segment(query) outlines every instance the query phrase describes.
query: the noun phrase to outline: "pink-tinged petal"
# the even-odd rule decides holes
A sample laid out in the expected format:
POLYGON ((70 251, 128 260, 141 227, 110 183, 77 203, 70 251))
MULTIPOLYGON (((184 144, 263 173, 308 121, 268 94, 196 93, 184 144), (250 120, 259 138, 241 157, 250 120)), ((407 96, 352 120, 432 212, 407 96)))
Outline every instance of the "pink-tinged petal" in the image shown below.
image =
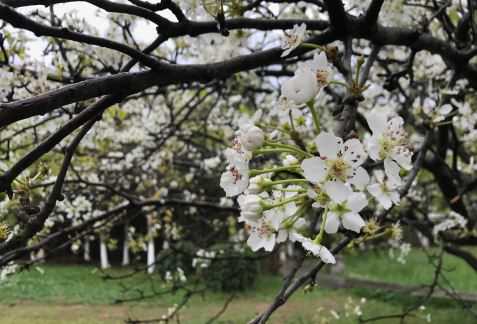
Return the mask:
POLYGON ((248 185, 248 175, 240 175, 239 179, 238 177, 230 171, 225 171, 221 176, 220 181, 220 185, 225 192, 227 197, 235 196, 243 192, 247 189, 248 185))
POLYGON ((364 168, 360 167, 353 171, 354 175, 349 181, 349 183, 353 185, 359 190, 363 190, 368 183, 369 183, 370 179, 368 172, 364 169, 364 168))
POLYGON ((343 215, 342 220, 343 227, 354 232, 359 233, 361 229, 365 224, 364 220, 363 220, 359 214, 355 213, 347 213, 343 215))
POLYGON ((329 181, 324 184, 324 189, 328 196, 336 203, 340 203, 346 200, 348 197, 352 192, 352 190, 342 182, 340 181, 329 181))
POLYGON ((383 133, 386 127, 388 117, 386 112, 374 110, 366 115, 366 119, 370 128, 372 132, 373 136, 375 136, 379 135, 383 133))
POLYGON ((315 142, 317 146, 320 157, 328 159, 336 159, 339 151, 340 151, 342 144, 342 139, 336 136, 331 133, 326 132, 322 132, 316 138, 315 142))
POLYGON ((360 192, 357 192, 350 194, 347 200, 347 204, 346 204, 349 209, 354 212, 357 213, 367 206, 368 202, 364 193, 360 192))
POLYGON ((384 166, 385 172, 389 180, 393 183, 399 186, 402 182, 400 175, 399 176, 400 169, 399 165, 390 158, 386 158, 384 161, 384 166))
POLYGON ((306 159, 302 161, 301 166, 303 170, 305 178, 309 181, 313 183, 317 183, 323 181, 326 177, 328 170, 328 168, 323 160, 317 157, 306 159))
POLYGON ((333 234, 337 233, 338 229, 340 223, 339 218, 334 212, 328 212, 325 224, 325 232, 329 234, 333 234))
POLYGON ((349 139, 344 143, 343 148, 343 159, 355 168, 363 164, 367 157, 367 153, 366 153, 362 144, 358 139, 349 139))

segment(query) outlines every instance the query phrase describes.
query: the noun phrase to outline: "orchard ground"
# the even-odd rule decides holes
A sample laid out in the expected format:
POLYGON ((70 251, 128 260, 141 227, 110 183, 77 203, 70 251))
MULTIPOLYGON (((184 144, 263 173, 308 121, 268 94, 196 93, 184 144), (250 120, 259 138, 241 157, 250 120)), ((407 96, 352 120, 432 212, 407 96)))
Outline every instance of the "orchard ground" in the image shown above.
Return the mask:
MULTIPOLYGON (((143 299, 138 302, 115 304, 117 298, 138 298, 140 289, 147 295, 162 286, 143 273, 120 281, 103 279, 104 273, 91 266, 53 265, 39 265, 12 277, 0 287, 0 323, 24 324, 29 323, 47 324, 54 323, 122 323, 127 319, 149 319, 158 318, 167 312, 168 307, 180 302, 183 293, 143 299), (132 292, 128 287, 137 288, 132 292)), ((420 299, 406 295, 363 288, 355 289, 331 289, 318 286, 310 292, 299 291, 278 311, 272 316, 270 323, 358 323, 358 317, 354 311, 357 305, 361 309, 363 318, 400 313, 420 299)), ((433 277, 434 269, 422 251, 413 250, 404 265, 391 260, 385 251, 345 255, 346 277, 361 278, 411 285, 429 284, 433 277)), ((281 286, 280 276, 263 275, 258 278, 255 289, 237 294, 223 314, 215 323, 245 323, 267 307, 281 286)), ((461 308, 457 302, 433 298, 424 308, 413 313, 404 323, 448 323, 475 324, 475 318, 461 308)), ((224 301, 230 298, 229 294, 209 292, 194 296, 180 314, 180 323, 204 323, 223 309, 224 301)), ((477 275, 460 260, 446 255, 443 262, 444 275, 457 291, 477 293, 477 275)), ((117 268, 106 272, 112 275, 126 275, 131 269, 117 268)), ((399 319, 387 319, 376 323, 399 323, 399 319)), ((471 311, 477 312, 477 306, 473 305, 471 311)))

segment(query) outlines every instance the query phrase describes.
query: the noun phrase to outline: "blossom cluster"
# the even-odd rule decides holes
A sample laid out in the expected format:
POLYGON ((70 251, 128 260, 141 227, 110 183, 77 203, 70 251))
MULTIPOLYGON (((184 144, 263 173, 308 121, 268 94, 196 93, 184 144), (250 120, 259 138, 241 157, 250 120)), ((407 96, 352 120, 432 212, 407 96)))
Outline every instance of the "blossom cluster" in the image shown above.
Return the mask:
MULTIPOLYGON (((399 203, 399 188, 403 183, 400 171, 412 169, 412 154, 402 118, 382 110, 369 111, 365 116, 371 132, 364 143, 358 138, 343 139, 332 132, 321 130, 314 103, 323 88, 332 83, 332 68, 328 62, 326 54, 322 51, 309 62, 299 64, 294 76, 283 83, 280 103, 286 103, 286 109, 309 109, 315 126, 312 134, 297 141, 290 130, 273 127, 273 132, 267 133, 267 126, 256 122, 257 118, 243 120, 231 146, 223 152, 228 164, 220 180, 220 184, 228 197, 238 196, 237 201, 241 212, 239 221, 244 222, 249 230, 248 244, 254 252, 261 248, 271 252, 277 244, 287 241, 300 243, 304 249, 319 257, 326 263, 335 263, 334 256, 323 243, 325 234, 329 235, 336 234, 340 228, 359 233, 366 223, 360 213, 368 204, 368 194, 386 209, 399 203), (280 159, 261 169, 252 169, 250 166, 256 156, 279 155, 280 159), (364 166, 369 159, 383 165, 383 170, 378 170, 372 178, 364 166), (322 210, 321 223, 316 228, 310 216, 312 209, 322 210)), ((301 42, 304 38, 304 28, 295 27, 287 36, 286 54, 299 46, 294 41, 301 42)))

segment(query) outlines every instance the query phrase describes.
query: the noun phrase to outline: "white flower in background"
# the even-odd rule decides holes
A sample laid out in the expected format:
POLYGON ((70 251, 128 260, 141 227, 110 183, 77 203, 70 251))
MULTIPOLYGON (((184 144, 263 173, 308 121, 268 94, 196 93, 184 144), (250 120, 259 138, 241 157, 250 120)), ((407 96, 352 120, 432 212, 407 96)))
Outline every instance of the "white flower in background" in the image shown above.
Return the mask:
POLYGON ((293 29, 285 31, 285 38, 282 44, 283 54, 282 52, 281 57, 285 57, 289 54, 301 44, 304 40, 306 36, 306 25, 307 24, 303 23, 300 25, 294 25, 293 29))
POLYGON ((208 158, 204 160, 204 167, 209 170, 214 169, 220 164, 221 160, 219 156, 215 156, 217 157, 208 158))
POLYGON ((361 166, 368 157, 360 141, 356 139, 351 139, 343 143, 342 139, 330 133, 323 132, 318 135, 315 141, 317 146, 320 157, 314 157, 303 160, 301 166, 304 172, 304 175, 307 180, 315 184, 322 183, 326 181, 334 181, 343 188, 346 187, 344 183, 348 182, 361 190, 369 183, 369 176, 366 170, 361 166))
POLYGON ((447 116, 449 114, 452 112, 453 108, 451 104, 446 104, 442 105, 438 108, 435 100, 430 98, 426 98, 423 103, 422 107, 422 111, 431 119, 433 123, 438 123, 443 121, 447 116))
POLYGON ((8 278, 7 277, 13 274, 18 271, 19 266, 12 261, 10 261, 7 265, 3 266, 1 270, 0 271, 0 282, 4 281, 8 278))
POLYGON ((211 262, 213 258, 214 259, 216 255, 216 251, 207 251, 203 249, 199 249, 196 253, 196 257, 192 261, 192 267, 195 268, 208 268, 211 262))
POLYGON ((235 150, 229 148, 225 150, 224 154, 229 164, 226 171, 222 175, 220 181, 220 185, 226 193, 226 197, 235 196, 245 191, 248 185, 249 179, 249 171, 248 160, 245 155, 240 153, 235 150))
POLYGON ((257 222, 261 218, 263 209, 262 203, 262 199, 258 195, 250 194, 248 195, 242 195, 237 199, 241 212, 240 216, 239 221, 244 221, 247 223, 252 224, 257 222))
POLYGON ((365 194, 361 192, 353 192, 349 187, 345 186, 345 190, 336 182, 329 182, 325 185, 325 189, 332 201, 329 207, 329 210, 326 217, 325 230, 327 233, 332 234, 336 233, 341 222, 345 229, 347 229, 359 233, 361 229, 365 224, 365 223, 359 213, 363 208, 367 206, 367 200, 365 194))
POLYGON ((434 237, 437 237, 440 232, 446 231, 451 229, 458 228, 464 229, 466 227, 467 223, 467 219, 466 219, 461 215, 453 211, 450 211, 448 218, 444 219, 439 223, 435 225, 432 231, 434 237))
POLYGON ((398 205, 400 200, 400 196, 397 190, 397 185, 391 181, 385 179, 384 171, 378 170, 375 173, 375 177, 377 182, 372 184, 367 187, 368 192, 386 209, 389 209, 393 204, 398 205))
POLYGON ((318 82, 315 75, 312 70, 305 68, 299 68, 295 71, 295 75, 291 78, 287 79, 281 86, 281 94, 286 98, 288 102, 291 101, 296 105, 300 105, 305 104, 316 97, 320 89, 318 82))
POLYGON ((384 167, 387 177, 396 184, 401 184, 401 179, 399 173, 401 167, 409 171, 412 167, 412 153, 408 146, 407 134, 403 128, 404 120, 400 117, 394 117, 388 120, 388 113, 381 111, 381 112, 374 110, 365 117, 372 132, 372 136, 368 142, 368 151, 371 158, 376 161, 384 160, 384 167))
POLYGON ((334 257, 330 251, 324 246, 316 243, 312 240, 299 234, 296 234, 297 241, 299 241, 302 245, 304 249, 310 252, 315 256, 319 257, 324 263, 333 264, 337 263, 334 257))
POLYGON ((241 145, 248 151, 252 151, 262 146, 265 139, 265 135, 263 131, 258 127, 254 125, 246 125, 245 127, 241 127, 239 137, 241 145))

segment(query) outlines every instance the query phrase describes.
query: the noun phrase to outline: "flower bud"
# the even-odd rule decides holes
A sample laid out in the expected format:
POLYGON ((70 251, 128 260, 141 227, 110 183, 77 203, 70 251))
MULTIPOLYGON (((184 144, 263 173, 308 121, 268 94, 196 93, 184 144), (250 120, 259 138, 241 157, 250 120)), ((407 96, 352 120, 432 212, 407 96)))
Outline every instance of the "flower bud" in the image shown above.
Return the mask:
POLYGON ((251 151, 252 151, 262 146, 264 142, 265 138, 264 132, 258 127, 254 126, 249 127, 243 131, 240 137, 240 141, 242 145, 246 150, 251 151))
POLYGON ((243 195, 239 197, 238 202, 240 206, 241 212, 241 216, 247 221, 252 222, 256 222, 261 217, 263 209, 262 206, 262 199, 257 195, 251 194, 249 195, 243 195))
POLYGON ((250 179, 249 182, 248 193, 251 194, 257 194, 261 193, 264 189, 265 186, 264 186, 267 180, 263 175, 259 175, 250 179))
POLYGON ((297 159, 292 155, 286 155, 285 159, 283 161, 283 165, 286 166, 294 165, 299 163, 298 159, 297 159))

